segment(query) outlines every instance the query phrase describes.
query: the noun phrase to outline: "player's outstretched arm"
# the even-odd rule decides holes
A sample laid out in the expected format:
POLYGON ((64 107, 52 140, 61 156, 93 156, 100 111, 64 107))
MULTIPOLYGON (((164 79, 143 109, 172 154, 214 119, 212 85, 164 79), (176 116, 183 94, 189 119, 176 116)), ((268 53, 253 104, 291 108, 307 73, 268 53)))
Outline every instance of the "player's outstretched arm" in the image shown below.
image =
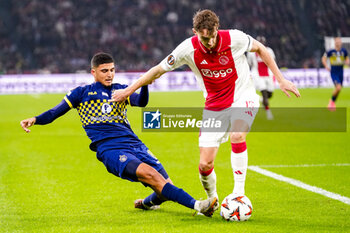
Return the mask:
POLYGON ((26 119, 21 121, 20 124, 23 129, 28 133, 31 131, 27 129, 35 124, 42 125, 48 124, 50 123, 70 110, 70 106, 68 104, 64 99, 60 103, 51 109, 43 113, 38 116, 26 119))
POLYGON ((124 101, 133 93, 139 88, 146 85, 153 83, 154 80, 158 78, 163 74, 166 72, 160 65, 156 65, 149 70, 143 75, 134 83, 126 88, 127 89, 122 89, 114 91, 113 95, 111 100, 108 101, 112 102, 122 102, 124 101))
POLYGON ((36 121, 36 118, 34 117, 26 119, 25 119, 20 122, 21 127, 22 127, 25 132, 29 133, 31 131, 28 128, 34 125, 36 121))
POLYGON ((252 47, 250 51, 258 53, 258 54, 264 62, 267 65, 274 75, 279 84, 281 90, 289 97, 291 97, 290 96, 289 92, 293 93, 296 97, 300 97, 300 94, 298 90, 294 84, 290 81, 285 79, 282 74, 273 58, 270 54, 265 46, 259 42, 253 39, 252 47))

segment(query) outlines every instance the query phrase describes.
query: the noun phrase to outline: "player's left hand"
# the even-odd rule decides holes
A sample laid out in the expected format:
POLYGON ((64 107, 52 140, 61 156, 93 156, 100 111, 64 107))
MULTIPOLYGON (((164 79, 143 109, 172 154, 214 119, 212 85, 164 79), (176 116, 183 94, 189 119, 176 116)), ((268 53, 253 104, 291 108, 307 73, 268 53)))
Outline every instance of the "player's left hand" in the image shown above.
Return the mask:
POLYGON ((301 96, 297 88, 294 84, 294 83, 288 80, 284 79, 285 80, 282 80, 279 84, 281 90, 289 97, 290 97, 289 91, 290 92, 292 92, 296 97, 300 97, 301 96))
POLYGON ((21 121, 20 124, 24 131, 28 133, 31 131, 28 128, 34 125, 36 121, 36 118, 34 117, 30 118, 29 118, 21 121))
POLYGON ((125 89, 118 89, 120 90, 115 90, 112 95, 112 98, 109 100, 107 101, 112 102, 124 102, 128 97, 127 93, 126 93, 125 89))

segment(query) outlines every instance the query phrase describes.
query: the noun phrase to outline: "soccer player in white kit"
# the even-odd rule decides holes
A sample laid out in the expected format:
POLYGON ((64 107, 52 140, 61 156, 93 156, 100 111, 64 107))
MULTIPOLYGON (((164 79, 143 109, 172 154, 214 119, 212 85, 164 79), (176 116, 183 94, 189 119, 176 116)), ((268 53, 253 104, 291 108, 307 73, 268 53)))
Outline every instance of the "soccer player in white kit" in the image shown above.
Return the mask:
MULTIPOLYGON (((198 84, 202 89, 206 100, 203 116, 205 118, 207 114, 212 114, 223 120, 228 127, 227 132, 201 132, 199 139, 200 158, 199 167, 200 179, 208 197, 217 197, 216 184, 216 175, 214 169, 214 161, 220 144, 230 138, 232 147, 231 156, 231 161, 235 183, 234 184, 233 193, 240 195, 244 194, 245 181, 248 163, 246 137, 259 106, 259 99, 254 87, 244 52, 256 52, 272 71, 276 78, 282 91, 290 98, 289 91, 299 97, 300 93, 292 82, 285 79, 267 50, 265 46, 240 30, 219 30, 219 19, 215 13, 210 10, 200 10, 193 16, 193 28, 194 36, 185 40, 169 55, 157 65, 151 68, 132 85, 125 89, 115 91, 111 101, 123 101, 140 87, 153 82, 163 74, 185 64, 189 66, 196 76, 198 84), (247 109, 239 114, 229 115, 234 107, 242 107, 247 109)), ((215 207, 219 208, 219 201, 215 207)))
MULTIPOLYGON (((273 120, 273 115, 270 108, 269 104, 269 100, 272 96, 274 89, 275 84, 274 81, 274 77, 272 72, 264 62, 258 53, 248 53, 248 62, 251 66, 251 72, 254 79, 255 86, 257 90, 261 92, 262 98, 262 102, 264 106, 266 112, 266 116, 268 120, 273 120)), ((257 36, 256 40, 265 45, 266 43, 266 38, 263 36, 257 36)), ((275 55, 272 49, 266 46, 266 50, 267 49, 271 57, 275 60, 275 55)))

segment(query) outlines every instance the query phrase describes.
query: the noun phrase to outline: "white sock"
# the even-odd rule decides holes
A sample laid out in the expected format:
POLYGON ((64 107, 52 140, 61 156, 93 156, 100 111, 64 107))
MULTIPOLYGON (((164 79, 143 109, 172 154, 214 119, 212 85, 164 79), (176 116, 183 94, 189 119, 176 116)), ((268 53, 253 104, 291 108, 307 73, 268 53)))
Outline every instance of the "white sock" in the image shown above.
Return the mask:
MULTIPOLYGON (((244 195, 245 191, 245 183, 247 170, 248 162, 248 156, 246 147, 244 148, 246 149, 239 153, 234 153, 236 152, 231 151, 231 163, 233 171, 234 177, 234 186, 233 193, 239 194, 240 195, 244 195)), ((245 147, 240 147, 243 148, 245 147)))
POLYGON ((200 171, 199 177, 203 187, 208 197, 208 198, 213 197, 218 197, 216 189, 216 174, 213 168, 211 171, 202 172, 200 171))
POLYGON ((200 201, 197 200, 195 203, 194 208, 196 211, 200 212, 201 210, 199 205, 200 201))

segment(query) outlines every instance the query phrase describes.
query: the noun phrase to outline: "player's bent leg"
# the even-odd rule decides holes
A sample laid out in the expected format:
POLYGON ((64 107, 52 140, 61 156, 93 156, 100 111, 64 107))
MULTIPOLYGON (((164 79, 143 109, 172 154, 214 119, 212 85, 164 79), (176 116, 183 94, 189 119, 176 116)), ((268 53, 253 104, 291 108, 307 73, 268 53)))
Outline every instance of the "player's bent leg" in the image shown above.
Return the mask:
POLYGON ((246 121, 241 119, 238 119, 233 122, 233 124, 232 129, 230 133, 230 139, 231 143, 237 143, 244 142, 246 138, 246 136, 249 130, 249 126, 247 122, 246 121))
POLYGON ((246 143, 245 139, 249 128, 248 124, 242 120, 237 120, 234 122, 233 131, 230 135, 231 145, 232 149, 231 154, 231 163, 233 171, 234 179, 234 187, 233 192, 242 196, 245 192, 245 182, 247 170, 248 163, 248 159, 246 143))
POLYGON ((219 208, 219 203, 218 196, 216 188, 216 174, 214 168, 214 162, 218 149, 218 147, 200 147, 200 154, 199 173, 199 177, 203 187, 206 193, 209 198, 213 197, 217 197, 217 202, 214 207, 215 210, 219 208))
POLYGON ((159 173, 152 167, 145 163, 141 163, 136 170, 136 174, 140 182, 146 183, 160 196, 164 197, 164 198, 178 203, 189 208, 194 209, 202 213, 207 216, 211 216, 214 211, 213 207, 215 203, 212 204, 213 200, 216 202, 217 198, 214 198, 210 201, 207 200, 203 201, 197 201, 185 191, 175 186, 170 183, 167 183, 163 176, 159 173), (204 209, 202 202, 209 203, 204 209))
POLYGON ((331 100, 329 102, 328 106, 327 106, 330 111, 335 111, 336 109, 336 107, 335 102, 342 88, 342 85, 339 83, 335 83, 335 88, 332 94, 331 100))
MULTIPOLYGON (((166 182, 166 181, 164 177, 160 174, 152 167, 144 163, 134 164, 131 163, 126 166, 124 173, 128 174, 128 173, 132 174, 134 173, 138 181, 140 181, 145 184, 149 185, 155 190, 152 186, 154 184, 151 182, 158 180, 162 180, 163 177, 163 186, 166 182), (143 166, 146 165, 148 166, 143 166)), ((155 192, 148 196, 144 199, 137 199, 134 203, 134 207, 137 208, 145 210, 150 210, 159 209, 159 205, 166 200, 164 199, 166 198, 161 197, 161 195, 155 192)))
POLYGON ((264 91, 261 91, 263 98, 263 104, 265 108, 266 112, 266 116, 268 120, 272 120, 273 118, 273 116, 271 110, 269 106, 269 101, 268 99, 272 96, 272 92, 271 92, 267 90, 262 90, 264 91))
MULTIPOLYGON (((335 83, 335 88, 333 92, 332 96, 335 96, 336 99, 339 94, 342 88, 342 85, 338 83, 336 85, 335 83)), ((333 101, 335 102, 335 98, 333 101)))
POLYGON ((268 99, 272 98, 273 94, 273 92, 271 91, 267 91, 268 97, 267 95, 268 99))
POLYGON ((218 147, 201 147, 199 148, 200 152, 200 157, 199 168, 200 170, 205 172, 206 171, 213 169, 214 165, 214 161, 217 153, 218 151, 218 147))
MULTIPOLYGON (((159 209, 161 204, 166 201, 168 200, 163 197, 164 196, 160 196, 155 192, 143 199, 137 199, 134 203, 134 207, 137 208, 145 210, 154 210, 159 209)), ((173 183, 169 177, 166 181, 168 183, 173 184, 173 183)))
MULTIPOLYGON (((144 199, 139 199, 135 201, 135 208, 137 208, 151 210, 159 209, 161 204, 166 201, 168 200, 163 197, 164 196, 160 196, 155 192, 152 193, 152 194, 148 196, 144 199)), ((166 181, 168 183, 173 184, 172 180, 169 178, 167 178, 166 181)), ((163 176, 164 178, 164 175, 163 176)))
MULTIPOLYGON (((271 110, 270 107, 269 102, 267 108, 265 108, 266 110, 266 115, 268 120, 273 120, 274 118, 271 110)), ((267 96, 269 100, 271 98, 273 93, 271 91, 267 91, 267 96)))
POLYGON ((159 195, 161 195, 161 192, 166 182, 165 178, 157 171, 152 167, 149 165, 145 163, 141 163, 137 168, 136 171, 136 175, 139 181, 148 185, 159 195))
POLYGON ((263 102, 262 100, 264 107, 265 105, 265 110, 267 106, 268 108, 268 91, 266 90, 262 90, 261 93, 263 97, 263 102))

